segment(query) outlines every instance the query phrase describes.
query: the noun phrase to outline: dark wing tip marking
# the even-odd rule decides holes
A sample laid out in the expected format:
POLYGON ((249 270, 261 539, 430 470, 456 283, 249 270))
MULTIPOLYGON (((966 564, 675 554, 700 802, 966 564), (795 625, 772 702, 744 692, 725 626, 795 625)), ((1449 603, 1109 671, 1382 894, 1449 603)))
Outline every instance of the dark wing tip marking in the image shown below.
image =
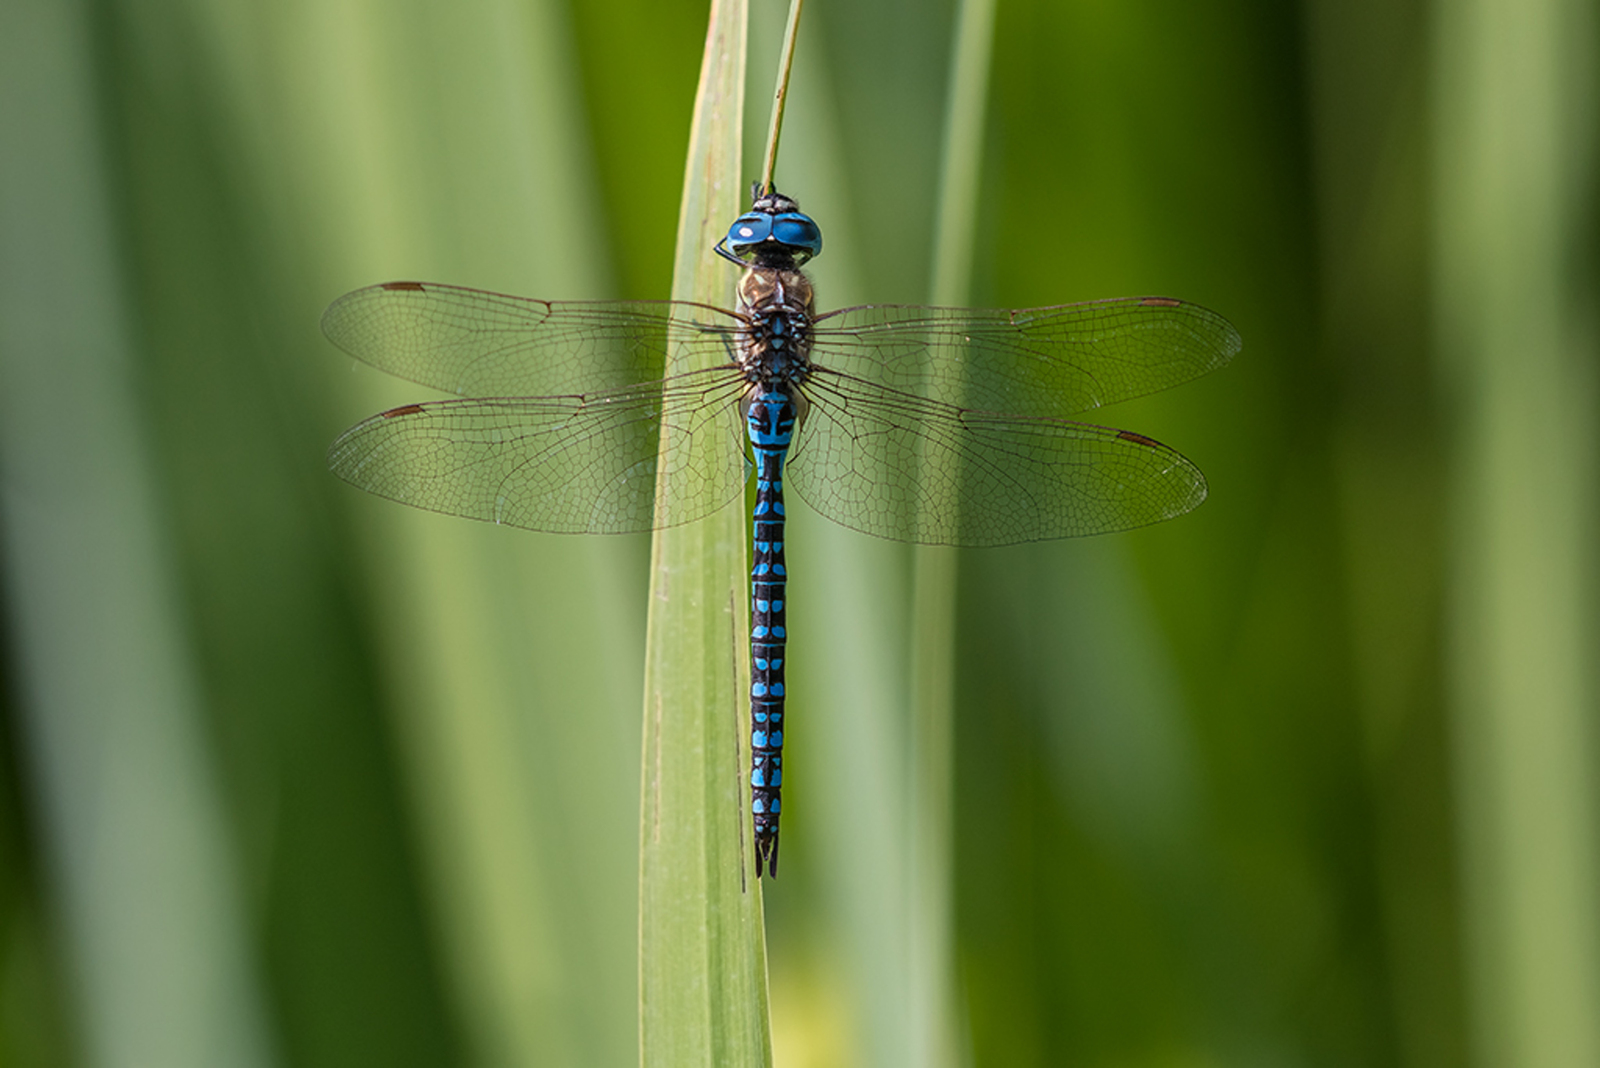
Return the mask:
POLYGON ((1220 332, 1220 343, 1217 349, 1221 357, 1215 367, 1227 362, 1242 349, 1242 339, 1237 330, 1226 318, 1200 305, 1169 297, 1144 297, 1136 299, 1139 306, 1166 309, 1183 309, 1210 321, 1220 332))
POLYGON ((413 281, 396 281, 379 284, 378 288, 389 291, 408 291, 419 292, 424 291, 424 286, 422 283, 413 281))
POLYGON ((1129 430, 1118 430, 1116 436, 1120 439, 1148 447, 1159 448, 1167 448, 1159 442, 1147 436, 1129 430))
POLYGON ((403 405, 380 413, 380 417, 386 419, 416 414, 424 411, 424 405, 417 403, 403 405))

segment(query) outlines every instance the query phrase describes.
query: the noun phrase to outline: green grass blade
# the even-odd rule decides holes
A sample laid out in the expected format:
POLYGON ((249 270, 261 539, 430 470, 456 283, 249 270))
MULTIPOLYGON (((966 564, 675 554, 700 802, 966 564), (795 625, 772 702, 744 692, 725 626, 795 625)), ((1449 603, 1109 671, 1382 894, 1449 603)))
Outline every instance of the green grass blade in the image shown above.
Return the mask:
MULTIPOLYGON (((912 876, 907 904, 911 988, 909 995, 911 1063, 927 1065, 960 1064, 960 1034, 955 995, 952 856, 954 681, 958 555, 951 548, 919 546, 914 552, 912 589, 911 682, 912 727, 910 833, 912 876)), ((994 0, 964 0, 958 13, 944 131, 931 298, 936 306, 966 303, 977 216, 983 121, 994 20, 994 0)))
POLYGON ((962 0, 954 44, 946 112, 935 237, 931 300, 936 305, 959 305, 969 300, 970 278, 977 223, 984 122, 994 30, 996 0, 962 0))
MULTIPOLYGON (((618 762, 636 747, 644 539, 565 538, 519 532, 432 514, 349 493, 319 469, 315 484, 352 515, 403 779, 416 814, 415 833, 446 1000, 468 1055, 436 1054, 431 1062, 616 1064, 635 1056, 634 838, 638 809, 629 767, 618 762)), ((351 368, 314 334, 316 319, 331 296, 378 279, 422 278, 546 296, 597 296, 606 288, 602 219, 575 114, 570 45, 556 4, 432 7, 404 19, 342 3, 287 14, 272 24, 270 82, 243 97, 289 103, 288 134, 253 161, 265 187, 310 191, 282 220, 283 230, 301 226, 296 246, 313 250, 309 301, 292 308, 306 350, 303 359, 338 409, 300 453, 318 462, 329 436, 361 414, 428 395, 411 385, 351 368)), ((349 1061, 349 1022, 320 1056, 327 1064, 349 1061)), ((241 50, 259 39, 249 22, 228 29, 241 50)))
MULTIPOLYGON (((748 767, 748 609, 745 519, 740 509, 730 508, 704 521, 658 532, 653 543, 646 666, 641 814, 640 953, 641 1064, 650 1066, 770 1064, 761 886, 755 877, 745 781, 748 767)), ((673 284, 673 298, 726 305, 730 295, 729 271, 709 250, 742 205, 741 156, 747 13, 743 0, 716 0, 712 6, 686 170, 673 284)), ((663 454, 679 446, 664 434, 663 454)), ((669 374, 689 369, 669 365, 669 374)))
POLYGON ((1478 1064, 1600 1064, 1600 830, 1596 775, 1596 630, 1597 408, 1591 236, 1594 136, 1592 7, 1563 0, 1488 0, 1471 5, 1443 5, 1438 25, 1436 309, 1441 347, 1458 404, 1452 501, 1448 683, 1453 706, 1469 996, 1478 1064))
POLYGON ((236 854, 229 847, 224 792, 208 748, 205 709, 177 563, 165 539, 170 525, 152 428, 145 412, 135 322, 126 298, 138 286, 122 274, 116 171, 98 140, 106 118, 96 113, 104 97, 92 66, 96 41, 83 6, 36 0, 0 9, 0 451, 0 521, 17 696, 38 831, 57 898, 49 912, 61 927, 82 1063, 265 1066, 275 1059, 236 854))

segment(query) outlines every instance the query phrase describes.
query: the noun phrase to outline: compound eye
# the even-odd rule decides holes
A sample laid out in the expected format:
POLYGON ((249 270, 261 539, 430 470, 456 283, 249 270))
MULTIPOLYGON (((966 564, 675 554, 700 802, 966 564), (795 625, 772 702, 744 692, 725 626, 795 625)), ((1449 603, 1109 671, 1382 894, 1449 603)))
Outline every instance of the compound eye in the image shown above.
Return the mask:
POLYGON ((820 254, 822 244, 821 230, 809 216, 797 212, 781 214, 774 217, 771 226, 773 239, 807 258, 820 254))
POLYGON ((741 216, 731 225, 727 237, 728 244, 738 256, 743 251, 768 239, 772 230, 772 217, 768 214, 751 212, 741 216))

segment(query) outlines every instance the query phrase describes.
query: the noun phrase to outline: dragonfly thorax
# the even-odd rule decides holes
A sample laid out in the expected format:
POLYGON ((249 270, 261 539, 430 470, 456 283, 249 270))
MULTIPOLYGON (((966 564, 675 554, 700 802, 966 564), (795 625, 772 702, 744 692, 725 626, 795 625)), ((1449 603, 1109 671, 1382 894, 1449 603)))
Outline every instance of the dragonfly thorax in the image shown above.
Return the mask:
POLYGON ((813 290, 809 279, 800 271, 756 267, 747 270, 739 285, 740 311, 746 323, 740 342, 739 361, 747 379, 767 389, 803 381, 810 369, 809 356, 812 340, 813 290))

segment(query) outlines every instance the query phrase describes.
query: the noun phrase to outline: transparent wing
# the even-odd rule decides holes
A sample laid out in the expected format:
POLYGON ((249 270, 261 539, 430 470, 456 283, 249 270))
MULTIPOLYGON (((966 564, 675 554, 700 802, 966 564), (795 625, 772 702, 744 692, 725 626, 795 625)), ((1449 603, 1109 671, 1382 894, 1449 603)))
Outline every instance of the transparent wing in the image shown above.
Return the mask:
POLYGON ((742 496, 745 468, 738 400, 744 384, 725 368, 583 396, 457 400, 406 405, 370 418, 345 432, 329 449, 329 467, 340 477, 375 494, 425 509, 541 531, 559 533, 628 533, 681 524, 706 516, 742 496), (658 499, 658 459, 664 426, 675 439, 670 469, 661 473, 658 499))
POLYGON ((1228 362, 1241 348, 1240 336, 1226 320, 1203 307, 1167 298, 1145 297, 1016 310, 985 310, 879 305, 844 309, 818 317, 814 329, 813 363, 896 391, 958 407, 1054 419, 1158 391, 1197 377, 1228 362))
POLYGON ((847 527, 877 536, 926 544, 990 546, 1125 530, 1157 522, 1191 511, 1206 497, 1203 474, 1179 453, 1151 439, 1132 432, 1060 420, 1015 417, 953 406, 820 370, 803 387, 807 405, 785 478, 786 484, 818 512, 847 527))
POLYGON ((533 396, 585 394, 662 379, 670 338, 695 369, 733 362, 739 318, 731 311, 684 302, 549 302, 433 283, 393 282, 357 290, 335 300, 322 317, 324 335, 347 353, 381 370, 459 396, 533 396))

